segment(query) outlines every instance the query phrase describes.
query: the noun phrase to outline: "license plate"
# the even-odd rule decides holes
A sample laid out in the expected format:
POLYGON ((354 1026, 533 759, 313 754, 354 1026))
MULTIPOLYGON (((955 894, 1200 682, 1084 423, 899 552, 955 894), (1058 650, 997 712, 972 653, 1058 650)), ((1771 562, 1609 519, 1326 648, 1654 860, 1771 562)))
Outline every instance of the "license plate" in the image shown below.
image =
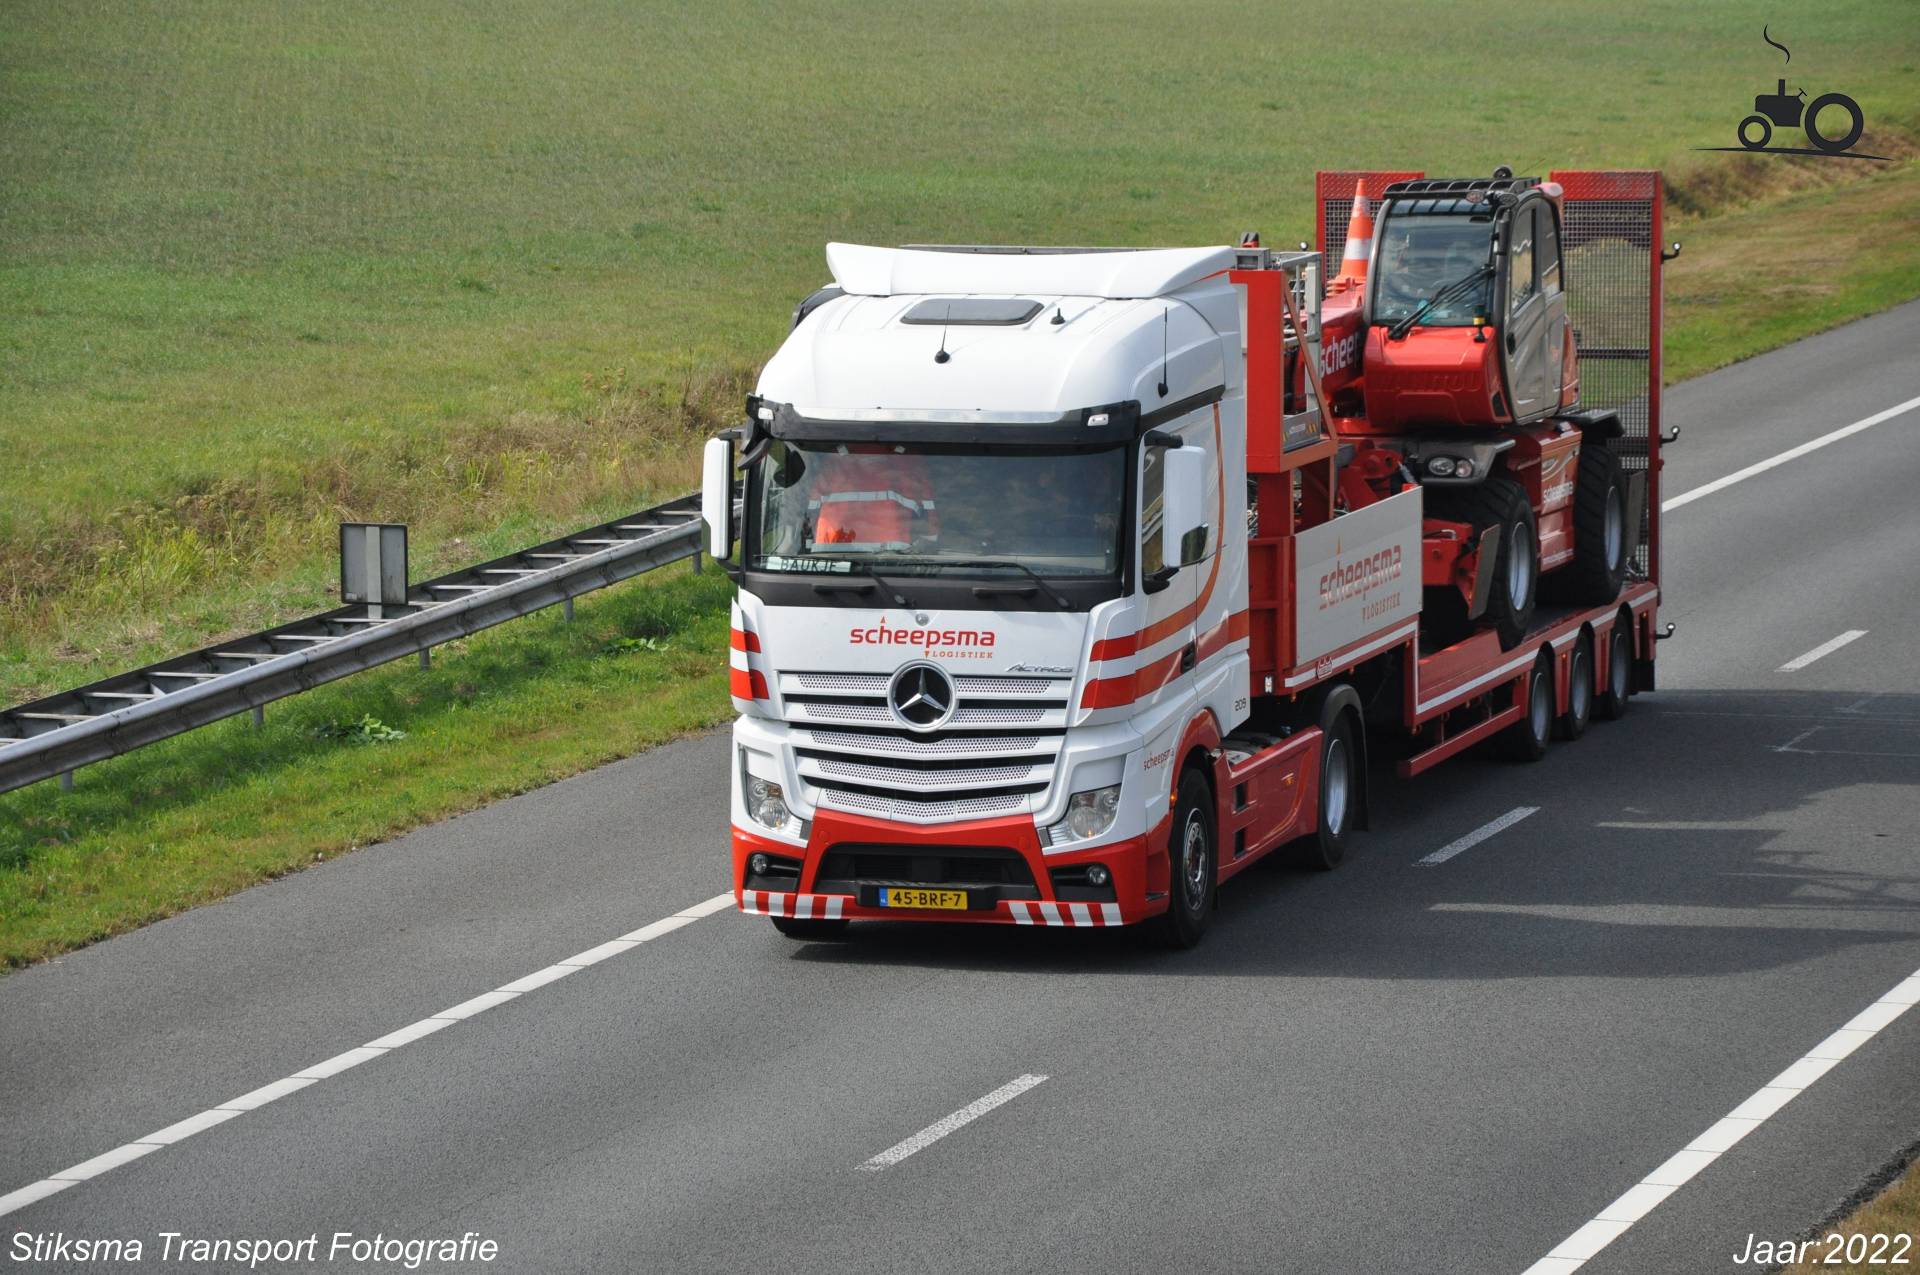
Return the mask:
POLYGON ((949 890, 887 887, 877 890, 877 902, 879 907, 942 910, 965 910, 969 907, 967 892, 963 890, 949 890))

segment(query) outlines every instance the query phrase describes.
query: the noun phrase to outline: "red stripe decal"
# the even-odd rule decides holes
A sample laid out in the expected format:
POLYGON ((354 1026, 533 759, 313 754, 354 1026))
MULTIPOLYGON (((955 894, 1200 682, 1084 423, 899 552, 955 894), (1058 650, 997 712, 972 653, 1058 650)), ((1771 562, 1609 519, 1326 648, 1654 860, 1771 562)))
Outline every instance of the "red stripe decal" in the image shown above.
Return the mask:
POLYGON ((732 668, 730 672, 730 692, 732 696, 743 699, 770 699, 768 686, 761 671, 732 668))
POLYGON ((739 629, 732 629, 730 643, 732 649, 756 653, 762 650, 757 634, 739 629))

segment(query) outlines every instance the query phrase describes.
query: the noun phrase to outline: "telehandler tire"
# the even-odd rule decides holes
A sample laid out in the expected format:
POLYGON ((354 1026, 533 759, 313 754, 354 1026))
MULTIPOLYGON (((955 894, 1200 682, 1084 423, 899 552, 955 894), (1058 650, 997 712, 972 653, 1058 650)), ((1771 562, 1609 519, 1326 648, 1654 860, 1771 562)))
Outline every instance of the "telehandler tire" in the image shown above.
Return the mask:
POLYGON ((1537 520, 1521 484, 1506 475, 1495 475, 1472 487, 1428 487, 1425 492, 1427 511, 1432 517, 1471 524, 1476 536, 1488 526, 1501 527, 1490 597, 1479 622, 1497 630, 1502 649, 1512 649, 1521 643, 1533 618, 1539 586, 1537 520))
POLYGON ((1567 600, 1580 605, 1600 605, 1617 598, 1625 578, 1631 545, 1639 530, 1626 527, 1628 499, 1624 473, 1614 449, 1595 440, 1581 449, 1574 499, 1574 559, 1557 574, 1556 587, 1567 594, 1567 600))

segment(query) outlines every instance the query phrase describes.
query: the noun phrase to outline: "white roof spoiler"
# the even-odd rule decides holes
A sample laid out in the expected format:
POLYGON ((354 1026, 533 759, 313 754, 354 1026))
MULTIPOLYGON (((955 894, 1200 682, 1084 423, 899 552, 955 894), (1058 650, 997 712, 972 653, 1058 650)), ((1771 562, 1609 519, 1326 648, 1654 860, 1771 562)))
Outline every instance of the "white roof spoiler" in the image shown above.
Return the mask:
POLYGON ((1176 292, 1235 265, 1235 250, 1229 247, 1035 253, 958 250, 896 249, 832 242, 826 247, 828 262, 836 283, 848 294, 874 296, 938 294, 1009 294, 1131 298, 1154 297, 1176 292))

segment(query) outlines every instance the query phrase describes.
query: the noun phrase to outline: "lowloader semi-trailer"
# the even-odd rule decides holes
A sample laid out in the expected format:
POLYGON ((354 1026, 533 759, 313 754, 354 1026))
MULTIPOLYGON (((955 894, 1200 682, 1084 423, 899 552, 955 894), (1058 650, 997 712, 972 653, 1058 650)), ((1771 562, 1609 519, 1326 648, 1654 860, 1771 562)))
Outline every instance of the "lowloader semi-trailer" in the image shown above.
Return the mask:
POLYGON ((704 496, 713 554, 732 571, 732 872, 739 905, 794 937, 829 938, 857 919, 1065 926, 1151 925, 1176 946, 1200 939, 1221 883, 1275 851, 1330 870, 1368 822, 1370 783, 1409 777, 1482 742, 1525 762, 1653 688, 1659 581, 1661 191, 1655 172, 1573 172, 1517 180, 1503 169, 1490 179, 1435 180, 1417 174, 1321 173, 1317 185, 1319 251, 1272 252, 1248 234, 1237 247, 1139 250, 829 245, 833 284, 805 300, 749 401, 746 424, 707 445, 704 496))

